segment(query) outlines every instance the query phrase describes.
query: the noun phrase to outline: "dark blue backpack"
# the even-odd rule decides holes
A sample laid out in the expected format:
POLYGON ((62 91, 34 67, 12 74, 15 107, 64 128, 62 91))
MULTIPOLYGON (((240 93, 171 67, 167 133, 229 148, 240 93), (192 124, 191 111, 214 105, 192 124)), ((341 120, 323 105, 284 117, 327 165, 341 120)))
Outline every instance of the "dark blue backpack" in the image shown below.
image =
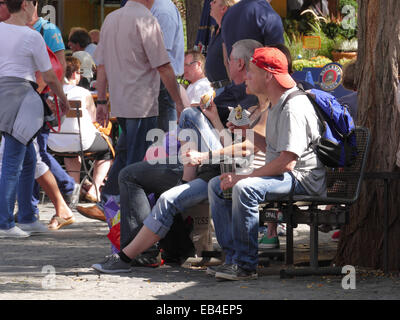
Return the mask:
POLYGON ((321 136, 320 140, 310 144, 323 164, 329 167, 347 167, 352 165, 356 159, 357 151, 356 146, 355 125, 353 120, 347 107, 340 104, 333 95, 327 92, 312 88, 309 92, 305 92, 301 87, 299 90, 290 94, 286 99, 283 105, 291 98, 298 95, 306 95, 313 105, 317 115, 323 125, 321 136))

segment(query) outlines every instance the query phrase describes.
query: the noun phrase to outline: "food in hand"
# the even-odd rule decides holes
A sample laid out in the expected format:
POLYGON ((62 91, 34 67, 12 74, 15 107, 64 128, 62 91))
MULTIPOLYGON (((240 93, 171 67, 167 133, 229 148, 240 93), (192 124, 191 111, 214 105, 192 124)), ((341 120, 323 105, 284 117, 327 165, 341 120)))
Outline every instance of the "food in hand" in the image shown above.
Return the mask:
POLYGON ((209 107, 213 98, 216 96, 215 91, 213 91, 212 95, 207 93, 208 94, 203 95, 200 100, 202 107, 205 109, 209 107))

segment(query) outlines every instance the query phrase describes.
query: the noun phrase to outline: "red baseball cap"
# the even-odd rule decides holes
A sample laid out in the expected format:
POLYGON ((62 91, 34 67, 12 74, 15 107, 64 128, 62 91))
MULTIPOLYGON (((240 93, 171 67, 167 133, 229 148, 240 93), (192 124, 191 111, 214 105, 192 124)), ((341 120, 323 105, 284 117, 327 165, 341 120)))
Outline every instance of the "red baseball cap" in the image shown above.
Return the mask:
POLYGON ((278 83, 283 87, 287 89, 292 88, 297 85, 293 79, 288 72, 288 62, 286 57, 284 53, 280 50, 276 48, 272 47, 264 47, 262 48, 257 48, 254 53, 250 60, 253 63, 258 67, 269 72, 273 74, 278 83))

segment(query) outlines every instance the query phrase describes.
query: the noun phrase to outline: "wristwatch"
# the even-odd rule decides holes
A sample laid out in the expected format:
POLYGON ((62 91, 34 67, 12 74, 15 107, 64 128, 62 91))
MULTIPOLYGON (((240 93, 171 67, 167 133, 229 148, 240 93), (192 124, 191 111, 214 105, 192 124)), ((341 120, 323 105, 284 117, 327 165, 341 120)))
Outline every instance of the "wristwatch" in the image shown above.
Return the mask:
POLYGON ((99 100, 98 99, 97 104, 103 104, 103 105, 108 103, 108 101, 106 100, 99 100))

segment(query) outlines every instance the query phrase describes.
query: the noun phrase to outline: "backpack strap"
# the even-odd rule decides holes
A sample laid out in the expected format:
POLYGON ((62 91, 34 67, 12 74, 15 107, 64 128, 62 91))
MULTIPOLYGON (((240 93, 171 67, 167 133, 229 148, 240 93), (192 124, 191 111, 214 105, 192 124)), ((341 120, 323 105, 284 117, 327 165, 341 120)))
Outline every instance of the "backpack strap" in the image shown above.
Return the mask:
POLYGON ((297 96, 302 95, 306 95, 308 94, 300 89, 296 91, 289 94, 286 98, 282 104, 282 108, 284 108, 288 102, 288 101, 297 96))
POLYGON ((44 30, 43 26, 48 23, 48 21, 44 19, 43 18, 44 22, 40 27, 40 30, 39 31, 43 38, 44 38, 44 30))

